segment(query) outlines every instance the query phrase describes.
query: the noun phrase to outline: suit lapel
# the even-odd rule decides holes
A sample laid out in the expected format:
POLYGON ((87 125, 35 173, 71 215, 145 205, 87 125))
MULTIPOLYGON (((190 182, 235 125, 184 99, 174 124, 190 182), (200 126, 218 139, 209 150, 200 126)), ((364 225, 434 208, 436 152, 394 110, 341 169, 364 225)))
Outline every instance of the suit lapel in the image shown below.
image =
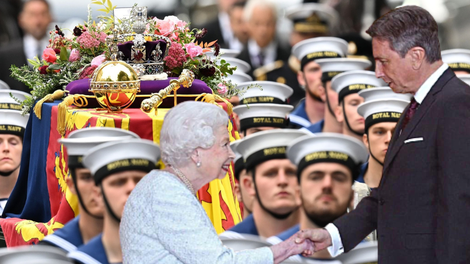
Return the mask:
MULTIPOLYGON (((434 85, 429 92, 420 106, 419 106, 414 115, 400 135, 400 129, 396 129, 391 141, 391 143, 385 159, 384 167, 383 172, 383 176, 387 174, 391 164, 398 153, 400 149, 403 145, 405 139, 407 139, 426 114, 431 107, 435 100, 435 94, 439 92, 443 87, 455 74, 448 68, 443 74, 434 85)), ((401 128, 405 115, 411 105, 408 105, 402 115, 397 125, 397 128, 401 128)), ((382 177, 380 185, 382 185, 386 178, 382 177)))

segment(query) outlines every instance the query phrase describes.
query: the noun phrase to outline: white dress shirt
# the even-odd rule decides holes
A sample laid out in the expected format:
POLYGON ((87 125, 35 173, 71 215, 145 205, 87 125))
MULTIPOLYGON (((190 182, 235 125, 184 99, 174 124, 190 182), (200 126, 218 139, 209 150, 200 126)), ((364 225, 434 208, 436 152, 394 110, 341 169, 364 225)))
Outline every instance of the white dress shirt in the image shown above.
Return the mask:
MULTIPOLYGON (((443 63, 443 65, 438 68, 421 86, 415 94, 414 97, 416 101, 420 104, 422 103, 429 92, 434 85, 444 72, 447 70, 448 66, 447 64, 443 63)), ((331 237, 332 242, 332 246, 327 248, 331 256, 335 257, 339 255, 344 252, 344 250, 340 234, 338 228, 334 224, 330 223, 325 228, 329 233, 331 237)))
POLYGON ((33 58, 39 55, 39 59, 42 59, 42 53, 45 48, 49 45, 49 37, 47 34, 43 39, 39 40, 35 39, 33 36, 28 34, 24 36, 23 41, 25 55, 27 59, 35 59, 33 58))
POLYGON ((276 59, 276 55, 277 45, 275 41, 273 41, 267 46, 263 49, 261 49, 253 39, 249 39, 247 45, 248 43, 248 49, 253 67, 253 69, 255 69, 261 66, 262 66, 260 61, 259 60, 259 55, 261 51, 263 52, 264 60, 263 66, 264 65, 268 65, 266 64, 274 63, 276 59))

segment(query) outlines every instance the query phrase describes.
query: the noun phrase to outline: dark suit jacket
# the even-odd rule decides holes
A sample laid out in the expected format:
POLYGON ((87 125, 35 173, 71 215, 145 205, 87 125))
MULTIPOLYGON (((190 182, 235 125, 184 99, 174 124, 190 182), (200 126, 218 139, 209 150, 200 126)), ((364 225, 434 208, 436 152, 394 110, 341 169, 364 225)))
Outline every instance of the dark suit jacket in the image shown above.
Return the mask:
POLYGON ((376 228, 379 238, 379 264, 389 264, 424 263, 428 264, 439 263, 445 264, 470 263, 470 190, 470 87, 459 80, 451 70, 447 69, 432 88, 400 136, 400 129, 404 115, 398 123, 385 159, 383 175, 379 189, 368 197, 362 200, 357 209, 333 222, 339 229, 345 251, 349 251, 376 228), (416 139, 416 141, 406 141, 409 139, 416 139))
POLYGON ((206 24, 201 26, 200 29, 205 28, 207 29, 207 33, 202 40, 205 42, 211 42, 215 40, 217 40, 217 42, 220 46, 222 48, 229 48, 229 43, 225 43, 225 41, 223 37, 222 32, 221 26, 218 18, 217 17, 213 20, 212 20, 206 24))
MULTIPOLYGON (((246 62, 250 65, 251 69, 247 74, 248 74, 255 79, 253 75, 253 71, 255 70, 253 67, 247 45, 246 44, 240 53, 237 57, 237 58, 242 60, 246 62)), ((285 48, 278 44, 277 46, 276 53, 276 57, 275 61, 280 60, 284 61, 285 62, 287 61, 290 55, 290 50, 285 48)))
POLYGON ((24 51, 23 40, 17 40, 19 41, 12 42, 7 45, 0 48, 0 79, 6 82, 10 87, 12 89, 18 90, 30 93, 30 89, 25 85, 10 76, 11 72, 10 71, 11 64, 20 67, 27 64, 27 60, 24 51))

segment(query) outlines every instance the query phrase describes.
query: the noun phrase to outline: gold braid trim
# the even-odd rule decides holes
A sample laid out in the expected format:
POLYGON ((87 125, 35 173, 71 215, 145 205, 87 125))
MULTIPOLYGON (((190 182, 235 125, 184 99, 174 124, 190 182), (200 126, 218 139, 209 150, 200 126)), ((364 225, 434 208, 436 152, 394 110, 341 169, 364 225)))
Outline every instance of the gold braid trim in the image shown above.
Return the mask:
POLYGON ((64 96, 65 92, 66 91, 60 90, 56 90, 53 94, 49 94, 37 102, 34 108, 34 112, 36 116, 40 119, 42 118, 42 107, 43 103, 48 102, 52 102, 55 100, 61 99, 64 96))
MULTIPOLYGON (((70 95, 65 98, 58 106, 57 127, 57 131, 63 136, 65 135, 66 125, 66 114, 67 108, 71 106, 73 104, 77 106, 78 107, 85 107, 89 104, 85 95, 76 94, 74 95, 70 95)), ((92 97, 94 96, 89 96, 92 97)))
POLYGON ((229 116, 232 115, 233 111, 233 107, 231 103, 225 99, 219 96, 220 95, 203 93, 202 94, 198 96, 195 100, 196 101, 200 100, 201 102, 205 102, 217 105, 223 109, 224 108, 220 105, 215 102, 217 101, 223 101, 227 106, 227 112, 229 116))

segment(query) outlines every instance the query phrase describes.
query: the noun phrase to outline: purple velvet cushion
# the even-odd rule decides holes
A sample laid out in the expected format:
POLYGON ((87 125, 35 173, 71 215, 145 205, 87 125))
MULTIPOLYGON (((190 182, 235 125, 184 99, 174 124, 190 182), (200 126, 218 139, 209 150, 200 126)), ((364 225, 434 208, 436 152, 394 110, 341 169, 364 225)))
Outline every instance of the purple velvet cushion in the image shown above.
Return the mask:
MULTIPOLYGON (((171 77, 166 80, 145 81, 141 81, 141 92, 138 94, 148 94, 155 93, 165 88, 169 85, 171 79, 178 79, 175 77, 171 77)), ((68 90, 70 94, 77 94, 92 95, 92 92, 88 92, 89 88, 91 79, 83 79, 81 80, 77 80, 72 82, 67 85, 66 90, 68 90)), ((193 85, 188 88, 182 88, 178 89, 177 94, 191 94, 212 93, 211 89, 204 82, 200 80, 194 80, 193 85)))

